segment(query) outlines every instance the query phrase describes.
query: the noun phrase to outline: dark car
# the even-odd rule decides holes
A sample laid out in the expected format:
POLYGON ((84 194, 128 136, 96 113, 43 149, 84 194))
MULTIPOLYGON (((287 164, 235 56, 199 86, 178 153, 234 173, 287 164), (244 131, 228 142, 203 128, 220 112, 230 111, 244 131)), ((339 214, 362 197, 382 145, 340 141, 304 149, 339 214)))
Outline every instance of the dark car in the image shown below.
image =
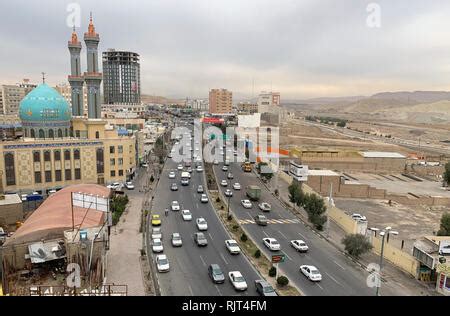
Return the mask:
POLYGON ((176 183, 173 183, 171 186, 171 191, 178 191, 178 187, 176 183))
POLYGON ((208 273, 212 281, 216 284, 220 284, 225 282, 225 277, 219 265, 217 264, 211 264, 208 269, 208 273))
POLYGON ((258 215, 254 217, 256 224, 260 226, 267 226, 268 222, 267 218, 265 217, 267 216, 262 215, 258 215))
POLYGON ((261 280, 256 280, 255 283, 256 290, 259 295, 262 296, 278 296, 274 289, 273 288, 267 281, 261 280))
POLYGON ((194 240, 196 244, 200 247, 207 246, 208 243, 206 238, 204 234, 200 232, 194 234, 194 240))

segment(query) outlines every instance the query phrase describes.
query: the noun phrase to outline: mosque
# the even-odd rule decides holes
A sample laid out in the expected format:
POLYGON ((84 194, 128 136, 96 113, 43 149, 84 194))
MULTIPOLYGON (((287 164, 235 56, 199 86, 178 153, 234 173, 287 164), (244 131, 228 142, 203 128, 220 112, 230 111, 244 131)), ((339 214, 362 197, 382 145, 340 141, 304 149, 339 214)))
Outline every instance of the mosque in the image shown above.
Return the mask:
POLYGON ((113 182, 122 182, 132 178, 136 167, 136 136, 125 135, 101 118, 101 107, 100 86, 102 79, 98 66, 98 45, 100 41, 91 16, 88 31, 83 35, 87 50, 87 72, 81 73, 81 54, 82 46, 74 29, 71 39, 68 44, 71 58, 71 73, 68 80, 72 88, 72 108, 68 103, 57 91, 46 84, 43 77, 43 83, 30 92, 20 103, 19 115, 23 128, 23 138, 15 141, 5 141, 0 144, 0 193, 24 193, 37 192, 43 194, 75 184, 107 184, 113 182), (88 93, 88 117, 83 117, 83 85, 86 85, 88 93))

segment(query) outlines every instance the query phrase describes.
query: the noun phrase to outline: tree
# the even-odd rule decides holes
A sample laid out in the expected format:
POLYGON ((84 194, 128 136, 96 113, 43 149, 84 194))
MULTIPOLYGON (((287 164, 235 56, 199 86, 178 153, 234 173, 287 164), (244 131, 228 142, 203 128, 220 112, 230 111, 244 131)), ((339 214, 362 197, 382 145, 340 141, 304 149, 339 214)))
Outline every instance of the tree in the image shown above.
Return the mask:
POLYGON ((339 121, 337 124, 338 127, 340 127, 344 128, 346 125, 347 124, 346 121, 339 121))
POLYGON ((440 226, 440 230, 437 233, 438 236, 450 236, 450 213, 444 213, 441 218, 440 226))
POLYGON ((445 170, 443 175, 444 185, 445 185, 449 186, 450 184, 450 162, 447 162, 445 166, 445 170))
POLYGON ((308 215, 309 221, 314 224, 315 228, 319 230, 323 230, 323 226, 327 221, 327 216, 324 215, 327 209, 323 199, 315 194, 309 194, 304 197, 303 205, 308 215))
POLYGON ((358 234, 350 234, 352 235, 348 235, 342 239, 342 243, 344 244, 346 252, 355 257, 355 258, 359 258, 362 254, 366 253, 372 249, 373 247, 371 243, 369 241, 364 235, 358 234))
POLYGON ((294 203, 294 205, 302 206, 304 198, 304 194, 299 182, 298 182, 294 180, 288 188, 289 194, 289 199, 291 203, 294 203))
POLYGON ((281 276, 277 278, 277 284, 281 286, 282 287, 287 286, 289 283, 289 279, 285 276, 281 276))

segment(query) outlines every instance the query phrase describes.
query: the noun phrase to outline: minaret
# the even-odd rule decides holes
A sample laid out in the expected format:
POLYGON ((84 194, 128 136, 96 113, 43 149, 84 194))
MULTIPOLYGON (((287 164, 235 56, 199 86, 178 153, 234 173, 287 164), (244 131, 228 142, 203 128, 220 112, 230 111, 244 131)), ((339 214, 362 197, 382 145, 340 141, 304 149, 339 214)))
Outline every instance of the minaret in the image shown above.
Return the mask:
POLYGON ((78 40, 78 37, 75 30, 75 26, 74 25, 71 41, 68 42, 68 47, 70 52, 71 58, 71 74, 68 78, 71 88, 72 112, 72 116, 83 116, 83 89, 84 81, 83 77, 81 73, 81 60, 80 55, 82 48, 81 44, 78 40))
POLYGON ((99 71, 98 66, 98 45, 100 41, 99 35, 95 32, 95 28, 93 23, 92 14, 91 14, 89 27, 88 32, 84 34, 84 38, 87 50, 87 71, 84 75, 85 82, 87 87, 88 99, 88 118, 93 119, 97 118, 101 118, 100 85, 102 81, 102 75, 99 71))

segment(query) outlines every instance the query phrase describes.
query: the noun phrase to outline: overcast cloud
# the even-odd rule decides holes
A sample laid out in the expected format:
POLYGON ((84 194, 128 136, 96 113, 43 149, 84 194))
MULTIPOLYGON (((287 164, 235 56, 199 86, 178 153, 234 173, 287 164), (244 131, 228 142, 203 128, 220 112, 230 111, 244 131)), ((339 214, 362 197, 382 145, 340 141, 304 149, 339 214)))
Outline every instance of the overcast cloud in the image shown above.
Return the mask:
POLYGON ((72 31, 66 24, 68 3, 79 3, 82 10, 81 29, 77 29, 79 36, 86 31, 89 19, 89 11, 93 11, 96 28, 101 37, 100 52, 110 48, 135 51, 141 55, 142 93, 181 97, 189 96, 206 97, 210 88, 221 87, 230 89, 238 95, 252 97, 254 83, 254 93, 264 90, 280 91, 284 99, 330 96, 367 95, 382 91, 413 90, 450 90, 450 0, 388 0, 380 1, 346 0, 136 0, 120 1, 116 0, 74 1, 52 0, 17 0, 0 2, 0 83, 16 83, 27 77, 38 83, 42 71, 46 71, 49 84, 66 83, 69 70, 69 55, 67 44, 72 31), (368 13, 365 8, 371 1, 381 5, 381 28, 369 28, 366 24, 368 13))

